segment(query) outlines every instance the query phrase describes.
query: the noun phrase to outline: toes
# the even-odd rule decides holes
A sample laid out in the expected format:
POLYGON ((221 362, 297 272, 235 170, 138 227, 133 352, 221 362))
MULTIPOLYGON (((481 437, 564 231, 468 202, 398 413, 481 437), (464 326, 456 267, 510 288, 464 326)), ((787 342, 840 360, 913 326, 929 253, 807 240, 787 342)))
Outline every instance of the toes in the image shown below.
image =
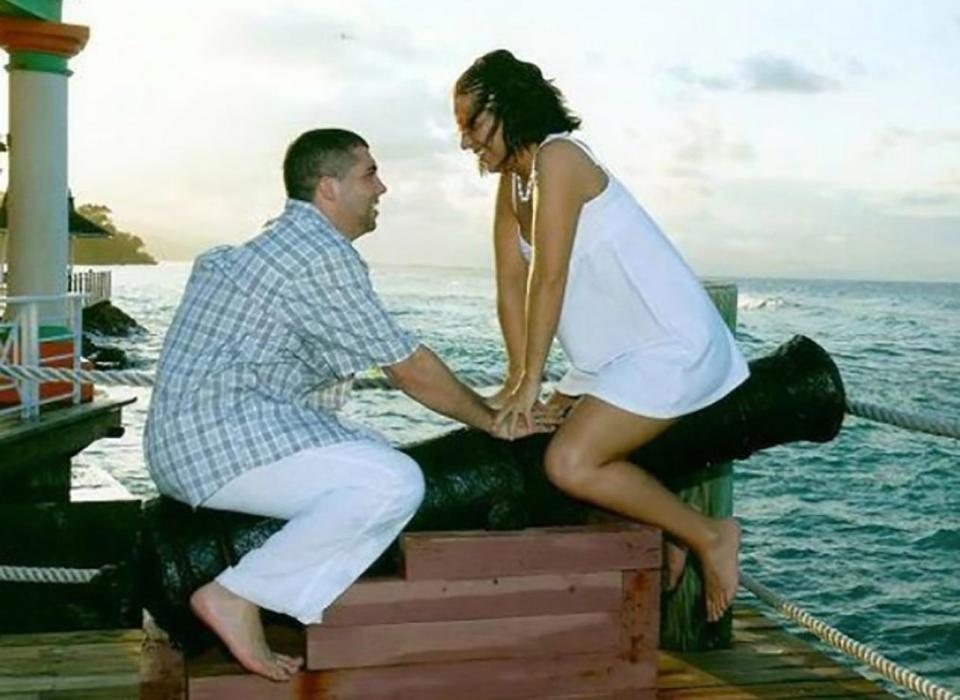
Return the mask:
POLYGON ((286 655, 274 653, 274 657, 276 661, 284 670, 290 674, 294 674, 299 671, 303 664, 303 659, 300 657, 291 657, 286 655))
POLYGON ((270 680, 281 682, 289 680, 290 674, 278 664, 272 661, 263 660, 261 661, 242 663, 247 669, 270 680))

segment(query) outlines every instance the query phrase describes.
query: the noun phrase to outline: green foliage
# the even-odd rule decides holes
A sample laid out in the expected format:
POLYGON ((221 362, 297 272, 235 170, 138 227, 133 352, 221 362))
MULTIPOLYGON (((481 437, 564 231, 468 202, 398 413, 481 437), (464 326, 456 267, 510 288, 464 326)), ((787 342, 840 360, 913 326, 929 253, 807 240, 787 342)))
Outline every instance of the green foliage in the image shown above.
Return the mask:
POLYGON ((77 207, 77 212, 114 234, 109 238, 74 238, 74 263, 78 265, 130 264, 156 264, 156 261, 145 248, 145 243, 140 237, 132 233, 118 230, 112 220, 110 207, 100 204, 82 204, 77 207))

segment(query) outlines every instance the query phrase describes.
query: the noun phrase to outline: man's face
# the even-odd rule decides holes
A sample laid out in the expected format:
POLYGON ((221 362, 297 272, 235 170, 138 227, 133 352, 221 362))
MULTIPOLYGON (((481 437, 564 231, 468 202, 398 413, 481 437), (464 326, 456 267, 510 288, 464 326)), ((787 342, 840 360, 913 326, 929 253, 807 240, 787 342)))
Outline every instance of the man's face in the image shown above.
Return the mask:
POLYGON ((462 150, 470 150, 476 155, 481 172, 499 172, 502 168, 506 155, 506 150, 502 133, 502 124, 497 124, 493 113, 486 109, 479 109, 473 95, 455 95, 454 104, 454 113, 460 135, 460 146, 462 150))
POLYGON ((336 194, 337 225, 341 232, 353 239, 374 230, 376 226, 377 206, 380 197, 388 190, 379 177, 376 163, 366 147, 358 147, 352 150, 353 163, 343 177, 335 180, 336 194))

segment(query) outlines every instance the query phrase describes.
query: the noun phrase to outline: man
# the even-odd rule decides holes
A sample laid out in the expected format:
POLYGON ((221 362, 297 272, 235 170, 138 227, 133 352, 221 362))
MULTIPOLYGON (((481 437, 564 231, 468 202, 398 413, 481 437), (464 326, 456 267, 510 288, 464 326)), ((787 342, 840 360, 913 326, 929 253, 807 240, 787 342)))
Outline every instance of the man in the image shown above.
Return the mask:
POLYGON ((396 387, 431 409, 494 434, 500 430, 483 399, 459 381, 432 352, 394 322, 372 289, 367 267, 351 243, 375 228, 379 198, 386 192, 365 140, 350 131, 322 128, 301 134, 288 148, 282 169, 288 198, 284 212, 244 245, 216 248, 198 257, 162 350, 145 435, 147 466, 161 492, 192 505, 288 519, 283 529, 191 596, 193 611, 216 632, 244 667, 273 680, 287 680, 302 666, 302 660, 271 652, 264 639, 260 606, 312 623, 377 558, 414 514, 423 496, 423 477, 416 463, 372 432, 338 418, 336 411, 344 402, 354 373, 379 365, 396 387))

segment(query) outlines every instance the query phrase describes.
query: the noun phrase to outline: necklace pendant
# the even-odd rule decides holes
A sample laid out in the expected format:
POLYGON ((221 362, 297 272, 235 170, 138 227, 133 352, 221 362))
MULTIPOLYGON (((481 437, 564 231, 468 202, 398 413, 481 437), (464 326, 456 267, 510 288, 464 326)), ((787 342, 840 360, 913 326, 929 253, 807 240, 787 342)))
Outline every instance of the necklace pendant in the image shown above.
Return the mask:
POLYGON ((513 180, 519 201, 526 203, 531 201, 534 189, 534 176, 532 170, 530 175, 524 183, 517 173, 513 173, 513 180))

